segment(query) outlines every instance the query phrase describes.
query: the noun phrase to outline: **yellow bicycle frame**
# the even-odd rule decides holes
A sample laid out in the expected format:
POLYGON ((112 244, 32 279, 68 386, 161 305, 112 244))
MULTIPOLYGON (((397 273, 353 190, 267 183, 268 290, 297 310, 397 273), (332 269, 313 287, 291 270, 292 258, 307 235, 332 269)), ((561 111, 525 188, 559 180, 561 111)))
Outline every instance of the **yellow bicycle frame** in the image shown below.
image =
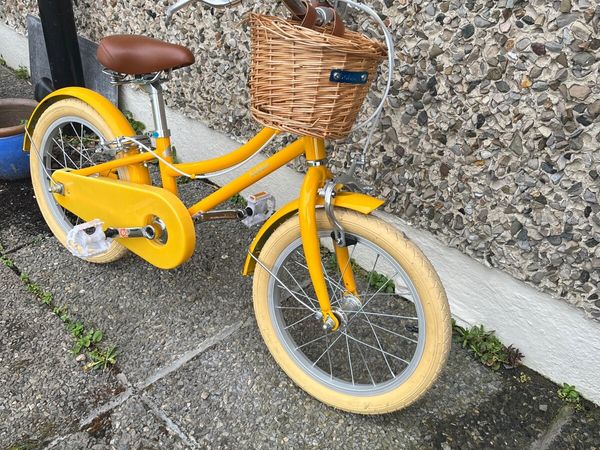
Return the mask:
MULTIPOLYGON (((310 164, 300 192, 299 200, 283 208, 264 224, 252 245, 244 270, 244 275, 252 273, 254 266, 250 256, 257 257, 263 242, 281 222, 278 218, 287 217, 297 211, 299 216, 302 243, 304 250, 308 269, 323 316, 323 321, 335 330, 339 325, 339 321, 333 313, 321 263, 320 246, 316 218, 316 208, 324 203, 319 191, 332 176, 324 164, 326 154, 323 138, 301 137, 187 209, 192 218, 213 209, 233 196, 303 154, 310 164)), ((169 136, 157 138, 155 153, 169 163, 159 162, 162 188, 177 196, 177 178, 185 174, 194 177, 229 168, 245 160, 257 151, 279 132, 275 129, 265 128, 248 142, 237 149, 220 157, 199 162, 175 163, 171 155, 171 142, 169 136)), ((69 171, 72 175, 109 177, 119 167, 143 168, 144 164, 156 158, 155 154, 128 150, 117 158, 105 163, 69 171)), ((125 120, 120 112, 98 94, 79 88, 68 88, 55 92, 44 101, 50 104, 62 98, 69 97, 79 98, 97 109, 107 121, 116 123, 123 129, 125 120)), ((349 208, 367 214, 381 205, 382 201, 365 195, 343 192, 334 199, 334 205, 349 208)), ((356 287, 347 248, 335 246, 335 253, 347 292, 356 294, 356 287)), ((40 104, 28 126, 28 130, 32 128, 47 105, 40 104)), ((131 181, 149 185, 150 179, 141 172, 131 181)), ((25 149, 29 151, 30 141, 25 143, 25 149)), ((100 198, 107 193, 101 192, 95 193, 100 198)))

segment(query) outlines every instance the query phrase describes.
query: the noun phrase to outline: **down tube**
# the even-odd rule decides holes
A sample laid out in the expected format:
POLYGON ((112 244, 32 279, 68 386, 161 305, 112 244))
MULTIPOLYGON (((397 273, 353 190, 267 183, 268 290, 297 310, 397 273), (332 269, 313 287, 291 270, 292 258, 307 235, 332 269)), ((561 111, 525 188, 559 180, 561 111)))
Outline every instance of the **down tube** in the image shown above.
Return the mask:
POLYGON ((206 212, 214 208, 242 190, 250 186, 294 159, 304 153, 305 149, 303 141, 299 139, 273 155, 266 160, 252 168, 191 207, 188 210, 193 217, 202 212, 206 212))

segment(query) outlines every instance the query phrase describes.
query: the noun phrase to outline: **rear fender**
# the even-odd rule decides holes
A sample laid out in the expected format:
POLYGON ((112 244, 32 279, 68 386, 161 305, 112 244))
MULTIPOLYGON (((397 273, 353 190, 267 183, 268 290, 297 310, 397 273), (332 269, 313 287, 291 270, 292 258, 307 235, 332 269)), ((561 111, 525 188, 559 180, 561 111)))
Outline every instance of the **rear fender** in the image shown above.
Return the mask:
MULTIPOLYGON (((36 125, 42 115, 49 107, 57 102, 65 99, 74 98, 86 103, 98 113, 114 132, 116 136, 135 136, 135 132, 129 122, 118 108, 113 105, 110 101, 98 93, 88 89, 80 87, 68 87, 52 92, 41 101, 33 112, 26 126, 26 131, 23 147, 23 151, 30 152, 32 143, 30 138, 33 134, 36 125)), ((147 169, 141 164, 128 166, 129 176, 129 181, 144 184, 150 184, 150 180, 147 169)), ((137 154, 137 149, 132 151, 137 154)))

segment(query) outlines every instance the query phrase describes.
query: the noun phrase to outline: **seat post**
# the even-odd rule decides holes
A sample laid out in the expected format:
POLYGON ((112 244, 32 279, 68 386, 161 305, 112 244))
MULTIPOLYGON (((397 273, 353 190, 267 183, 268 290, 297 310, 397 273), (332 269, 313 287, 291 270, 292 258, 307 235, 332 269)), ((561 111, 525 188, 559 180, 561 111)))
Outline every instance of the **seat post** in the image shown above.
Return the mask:
POLYGON ((162 87, 159 80, 147 83, 147 90, 151 99, 154 124, 154 131, 151 136, 156 138, 156 149, 163 159, 159 163, 161 175, 162 187, 177 195, 177 186, 176 182, 177 176, 173 176, 167 173, 165 169, 165 164, 174 164, 173 154, 170 143, 170 131, 167 126, 167 122, 162 87))
POLYGON ((147 92, 149 93, 151 100, 154 125, 154 130, 155 132, 153 137, 160 138, 165 138, 170 137, 170 131, 168 128, 162 87, 159 81, 147 84, 147 92))

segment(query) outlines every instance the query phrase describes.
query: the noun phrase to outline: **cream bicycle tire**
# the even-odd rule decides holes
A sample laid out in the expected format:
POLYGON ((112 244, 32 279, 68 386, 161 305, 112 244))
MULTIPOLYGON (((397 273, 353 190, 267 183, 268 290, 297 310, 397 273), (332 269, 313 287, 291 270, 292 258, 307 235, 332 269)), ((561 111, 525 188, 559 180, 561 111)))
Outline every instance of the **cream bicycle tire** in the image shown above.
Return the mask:
MULTIPOLYGON (((370 395, 368 386, 363 392, 349 390, 331 383, 319 373, 313 373, 309 367, 283 337, 284 332, 276 317, 282 310, 276 311, 274 283, 284 283, 277 273, 285 273, 276 266, 289 247, 299 244, 300 228, 297 215, 288 219, 270 236, 261 251, 254 275, 253 287, 254 307, 259 329, 269 350, 278 364, 297 385, 320 401, 342 410, 363 414, 374 414, 387 413, 406 407, 421 397, 436 380, 445 364, 451 343, 451 330, 449 308, 444 290, 438 277, 430 263, 419 249, 394 228, 380 219, 345 210, 337 210, 336 216, 348 233, 381 249, 397 262, 408 275, 418 294, 425 320, 424 343, 419 359, 409 375, 401 382, 379 391, 373 388, 370 395)), ((325 238, 332 229, 324 212, 320 209, 317 213, 318 226, 325 238)), ((301 298, 308 302, 309 296, 301 298)), ((278 286, 279 291, 286 292, 278 286)), ((305 318, 303 323, 310 322, 305 318)))
MULTIPOLYGON (((66 246, 67 233, 72 226, 65 217, 62 208, 57 204, 49 190, 50 184, 44 168, 44 162, 49 160, 47 150, 52 133, 60 127, 67 124, 69 120, 81 123, 99 135, 107 141, 112 141, 119 135, 118 131, 111 128, 98 112, 89 105, 77 99, 63 99, 53 104, 43 112, 36 124, 32 137, 32 143, 30 151, 30 169, 32 183, 39 208, 48 226, 56 238, 62 245, 66 246)), ((100 264, 112 262, 121 258, 129 251, 117 242, 113 240, 105 253, 84 259, 87 261, 100 264)), ((119 178, 123 180, 129 180, 128 169, 125 167, 118 169, 119 178)))

